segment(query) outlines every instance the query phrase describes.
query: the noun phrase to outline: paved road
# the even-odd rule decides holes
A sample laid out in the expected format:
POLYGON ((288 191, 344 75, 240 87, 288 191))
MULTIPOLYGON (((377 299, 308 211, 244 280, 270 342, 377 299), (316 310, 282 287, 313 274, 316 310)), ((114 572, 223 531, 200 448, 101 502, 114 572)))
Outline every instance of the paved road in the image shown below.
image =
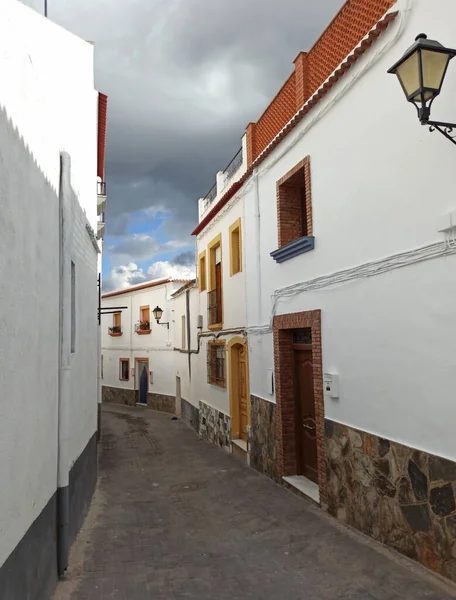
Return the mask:
POLYGON ((72 551, 72 565, 66 581, 59 584, 54 600, 237 600, 445 600, 456 597, 456 592, 419 566, 342 527, 319 509, 275 484, 217 448, 201 440, 180 421, 172 421, 169 416, 151 411, 110 406, 103 409, 103 434, 99 486, 84 527, 72 551))

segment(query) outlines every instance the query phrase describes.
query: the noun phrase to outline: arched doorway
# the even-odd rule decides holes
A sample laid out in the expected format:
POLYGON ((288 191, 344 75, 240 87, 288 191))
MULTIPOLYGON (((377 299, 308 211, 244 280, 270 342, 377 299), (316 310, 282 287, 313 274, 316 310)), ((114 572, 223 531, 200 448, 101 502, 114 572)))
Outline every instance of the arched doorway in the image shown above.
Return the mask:
POLYGON ((250 423, 250 407, 248 367, 248 348, 245 338, 236 337, 231 340, 229 344, 230 362, 230 376, 229 380, 230 390, 231 433, 233 439, 238 439, 247 442, 248 434, 248 430, 250 423))

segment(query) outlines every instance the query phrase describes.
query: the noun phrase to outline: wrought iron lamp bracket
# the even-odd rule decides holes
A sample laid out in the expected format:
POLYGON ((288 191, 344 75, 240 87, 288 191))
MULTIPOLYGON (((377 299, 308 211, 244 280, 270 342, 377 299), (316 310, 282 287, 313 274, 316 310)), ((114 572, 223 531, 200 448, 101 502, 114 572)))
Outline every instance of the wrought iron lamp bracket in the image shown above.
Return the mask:
POLYGON ((456 145, 456 124, 436 121, 432 121, 427 119, 421 120, 422 125, 429 126, 429 131, 431 132, 438 131, 446 138, 451 142, 456 145))

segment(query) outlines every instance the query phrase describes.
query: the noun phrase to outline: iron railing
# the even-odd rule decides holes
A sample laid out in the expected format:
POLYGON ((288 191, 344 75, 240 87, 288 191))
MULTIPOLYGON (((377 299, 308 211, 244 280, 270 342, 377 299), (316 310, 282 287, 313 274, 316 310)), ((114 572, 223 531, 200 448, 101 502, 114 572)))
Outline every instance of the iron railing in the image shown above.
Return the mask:
POLYGON ((97 192, 99 196, 106 196, 106 182, 102 181, 98 182, 97 183, 97 192))
POLYGON ((150 321, 144 320, 143 321, 139 321, 135 326, 135 330, 136 332, 141 331, 150 331, 150 321))
POLYGON ((213 202, 217 195, 217 184, 214 184, 214 185, 204 198, 204 209, 205 209, 213 202))
POLYGON ((242 164, 242 147, 236 154, 228 165, 224 171, 224 180, 225 184, 238 170, 242 164))
POLYGON ((207 365, 208 383, 214 385, 221 387, 226 387, 225 357, 225 345, 220 343, 213 343, 209 342, 207 348, 207 365))
POLYGON ((207 293, 208 303, 208 325, 214 325, 222 323, 222 302, 221 289, 217 288, 207 293))

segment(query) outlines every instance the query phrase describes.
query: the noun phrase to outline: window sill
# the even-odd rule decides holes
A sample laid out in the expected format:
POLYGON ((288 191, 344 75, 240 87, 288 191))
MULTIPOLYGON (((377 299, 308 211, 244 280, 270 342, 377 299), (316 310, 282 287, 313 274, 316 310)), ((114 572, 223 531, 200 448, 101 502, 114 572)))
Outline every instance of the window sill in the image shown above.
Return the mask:
POLYGON ((293 241, 286 245, 270 253, 270 255, 277 263, 281 263, 285 261, 295 257, 306 252, 313 250, 315 245, 315 239, 312 235, 312 237, 303 237, 293 241))
POLYGON ((217 387, 221 389, 225 389, 226 391, 227 385, 226 387, 226 382, 222 384, 223 383, 217 383, 214 381, 209 381, 208 384, 217 387))
POLYGON ((119 337, 123 335, 123 333, 121 332, 119 333, 109 333, 109 336, 114 337, 119 337))
POLYGON ((139 335, 149 335, 151 332, 150 328, 149 330, 138 330, 135 332, 139 335))
POLYGON ((208 329, 212 331, 218 331, 222 329, 223 329, 223 323, 217 323, 219 324, 208 325, 208 329))

